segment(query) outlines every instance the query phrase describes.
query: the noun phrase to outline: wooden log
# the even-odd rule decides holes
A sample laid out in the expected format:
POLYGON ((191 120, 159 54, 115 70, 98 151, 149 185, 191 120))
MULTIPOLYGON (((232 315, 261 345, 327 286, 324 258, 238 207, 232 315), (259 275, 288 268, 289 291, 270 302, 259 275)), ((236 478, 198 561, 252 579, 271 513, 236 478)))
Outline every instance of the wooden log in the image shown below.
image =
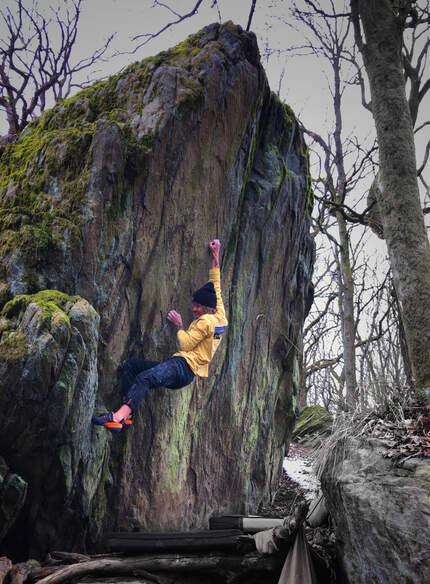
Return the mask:
POLYGON ((26 562, 20 563, 13 566, 9 573, 9 578, 10 584, 23 584, 26 580, 29 574, 35 569, 40 567, 40 563, 33 559, 31 559, 26 562))
MULTIPOLYGON (((173 575, 172 576, 153 574, 145 570, 136 569, 129 576, 134 578, 139 577, 139 581, 143 584, 148 582, 158 584, 174 584, 177 577, 173 575)), ((35 583, 39 584, 39 581, 53 573, 65 567, 66 566, 45 566, 31 573, 27 579, 27 583, 35 583)), ((86 584, 92 581, 94 575, 89 575, 86 584)), ((85 576, 79 579, 79 582, 85 581, 85 576)), ((110 576, 108 575, 103 575, 102 578, 110 576)), ((127 575, 123 576, 127 578, 127 575)))
POLYGON ((57 572, 39 580, 37 584, 59 584, 74 579, 89 575, 97 576, 132 575, 141 570, 152 572, 169 572, 182 573, 197 572, 219 574, 230 574, 234 572, 262 574, 261 581, 264 581, 264 574, 272 574, 276 570, 280 570, 280 559, 272 556, 266 557, 256 553, 244 555, 235 555, 224 553, 211 553, 202 555, 198 554, 187 555, 177 554, 150 555, 120 558, 109 558, 79 563, 67 566, 57 572))
POLYGON ((133 576, 138 577, 140 584, 154 583, 157 584, 173 584, 178 580, 176 575, 169 576, 164 574, 163 575, 159 574, 155 574, 147 571, 147 570, 138 569, 133 571, 133 576), (146 580, 142 580, 143 577, 146 580))
POLYGON ((51 551, 50 556, 55 560, 60 560, 64 564, 71 564, 86 561, 90 561, 91 557, 87 555, 76 553, 67 552, 59 551, 51 551))
POLYGON ((35 582, 44 578, 64 568, 64 565, 49 565, 37 568, 36 568, 30 572, 28 576, 27 581, 31 582, 35 582))
POLYGON ((230 529, 236 528, 245 533, 251 534, 270 529, 277 526, 281 526, 283 522, 283 518, 276 518, 253 516, 231 515, 224 515, 222 516, 214 516, 209 519, 209 525, 211 530, 230 529))
POLYGON ((12 567, 12 563, 10 559, 6 557, 0 557, 0 584, 3 584, 12 567))
POLYGON ((173 532, 169 533, 143 532, 120 532, 108 534, 107 545, 111 551, 119 551, 129 553, 141 553, 145 552, 152 553, 168 551, 180 551, 184 553, 191 551, 237 550, 237 546, 239 539, 242 535, 241 531, 237 529, 230 529, 226 530, 210 530, 191 532, 173 532))

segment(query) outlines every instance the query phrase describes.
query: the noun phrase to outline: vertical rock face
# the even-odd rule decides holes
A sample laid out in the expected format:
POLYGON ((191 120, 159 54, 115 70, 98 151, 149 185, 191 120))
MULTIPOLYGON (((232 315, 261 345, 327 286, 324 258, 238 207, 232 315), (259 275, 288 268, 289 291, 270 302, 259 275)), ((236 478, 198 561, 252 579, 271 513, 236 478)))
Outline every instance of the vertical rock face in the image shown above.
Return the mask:
MULTIPOLYGON (((293 113, 269 91, 254 36, 229 23, 209 26, 172 49, 148 59, 56 106, 2 152, 0 163, 1 277, 0 294, 3 303, 22 293, 26 311, 15 309, 17 298, 3 307, 4 330, 2 344, 20 334, 23 353, 1 365, 10 384, 23 386, 33 354, 26 324, 39 290, 53 289, 85 298, 100 316, 100 325, 88 305, 84 361, 98 364, 98 380, 89 365, 86 385, 59 382, 75 329, 70 318, 67 341, 43 356, 30 382, 35 402, 44 401, 48 413, 51 393, 61 402, 61 423, 51 414, 34 431, 48 464, 61 458, 58 468, 68 469, 50 478, 52 491, 61 483, 63 491, 52 499, 32 465, 22 463, 25 448, 14 447, 1 427, 1 453, 11 470, 28 483, 27 500, 18 522, 29 534, 28 546, 43 541, 42 547, 84 547, 99 541, 106 527, 160 529, 204 527, 211 513, 255 511, 260 501, 269 496, 277 482, 293 420, 300 332, 310 294, 312 247, 308 229, 311 201, 306 148, 293 113), (210 367, 210 375, 175 393, 164 389, 151 393, 136 417, 132 430, 111 438, 102 428, 89 428, 96 398, 98 410, 120 405, 119 367, 126 358, 143 355, 156 361, 169 357, 176 349, 175 335, 164 317, 171 307, 181 312, 185 322, 192 320, 190 293, 207 281, 207 242, 215 236, 223 241, 222 286, 230 327, 210 367), (67 529, 61 517, 47 518, 63 505, 67 529), (93 344, 99 334, 97 357, 93 344)), ((26 392, 17 406, 17 412, 26 411, 26 392)), ((46 410, 32 403, 40 416, 46 410)), ((6 391, 5 405, 13 399, 6 391)), ((18 428, 29 422, 21 418, 18 428)))

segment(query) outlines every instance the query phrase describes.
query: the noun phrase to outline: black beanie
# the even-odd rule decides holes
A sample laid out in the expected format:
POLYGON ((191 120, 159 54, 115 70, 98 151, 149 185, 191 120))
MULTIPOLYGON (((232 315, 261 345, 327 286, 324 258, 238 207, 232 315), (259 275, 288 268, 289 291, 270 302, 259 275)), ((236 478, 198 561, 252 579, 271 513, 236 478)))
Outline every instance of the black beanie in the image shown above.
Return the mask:
POLYGON ((216 294, 214 286, 212 282, 208 282, 202 287, 196 291, 194 293, 192 297, 193 301, 207 307, 216 308, 217 302, 216 294))

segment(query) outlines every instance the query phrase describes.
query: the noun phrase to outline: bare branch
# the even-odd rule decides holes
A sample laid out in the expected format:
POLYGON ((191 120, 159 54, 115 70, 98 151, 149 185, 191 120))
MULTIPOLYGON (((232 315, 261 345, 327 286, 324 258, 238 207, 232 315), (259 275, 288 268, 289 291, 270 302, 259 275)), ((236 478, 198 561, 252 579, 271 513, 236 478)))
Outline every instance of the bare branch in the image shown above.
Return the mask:
POLYGON ((221 13, 218 2, 217 0, 213 0, 211 7, 212 8, 216 7, 218 15, 218 20, 221 24, 222 21, 222 18, 221 13))
POLYGON ((430 141, 428 141, 426 145, 425 151, 422 164, 421 165, 418 169, 417 172, 417 176, 420 176, 422 173, 427 164, 429 158, 430 150, 430 141))
MULTIPOLYGON (((181 15, 175 12, 173 13, 177 15, 177 19, 170 22, 161 28, 158 32, 154 33, 147 33, 134 36, 132 39, 134 41, 144 38, 145 40, 137 45, 132 52, 132 54, 134 53, 153 39, 159 36, 169 28, 193 16, 197 13, 200 6, 204 0, 198 0, 191 11, 185 14, 181 15)), ((167 8, 172 12, 172 10, 165 5, 156 1, 155 3, 167 8)))
POLYGON ((329 309, 331 304, 337 297, 337 293, 333 293, 327 298, 326 302, 325 307, 321 310, 316 318, 310 322, 304 330, 304 336, 311 329, 317 325, 324 317, 327 313, 329 309))
POLYGON ((246 31, 249 32, 251 25, 253 16, 255 11, 256 1, 257 0, 252 0, 251 7, 248 19, 247 28, 246 26, 246 31))
POLYGON ((66 97, 73 86, 72 79, 75 74, 90 67, 103 58, 112 40, 113 34, 108 38, 104 46, 96 50, 92 55, 72 64, 72 53, 76 42, 81 11, 82 0, 73 0, 69 4, 61 3, 56 7, 50 6, 50 18, 38 12, 36 1, 29 7, 24 6, 23 0, 17 0, 15 14, 9 9, 0 11, 0 15, 6 27, 7 33, 0 41, 0 108, 5 110, 9 126, 9 135, 18 135, 31 119, 45 110, 47 99, 66 97))
MULTIPOLYGON (((339 17, 348 17, 352 16, 350 12, 342 13, 329 13, 321 9, 321 7, 316 5, 312 0, 305 0, 306 4, 311 7, 315 14, 317 14, 327 19, 335 19, 339 17)), ((314 13, 310 13, 302 12, 307 15, 311 15, 314 13)))

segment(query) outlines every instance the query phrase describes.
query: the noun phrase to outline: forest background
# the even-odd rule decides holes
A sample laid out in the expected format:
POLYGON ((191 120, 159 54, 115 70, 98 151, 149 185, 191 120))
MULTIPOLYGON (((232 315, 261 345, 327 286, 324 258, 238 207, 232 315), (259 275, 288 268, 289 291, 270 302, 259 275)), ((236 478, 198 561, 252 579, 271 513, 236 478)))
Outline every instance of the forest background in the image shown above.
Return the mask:
MULTIPOLYGON (((392 281, 393 252, 387 254, 378 188, 384 191, 373 108, 357 23, 367 21, 359 1, 329 0, 183 0, 174 2, 151 0, 16 0, 7 2, 1 10, 0 35, 0 129, 4 142, 16 139, 28 123, 42 111, 97 80, 118 72, 131 63, 169 48, 211 22, 231 20, 257 35, 263 62, 272 90, 295 111, 307 136, 314 193, 313 232, 316 248, 314 279, 315 300, 304 326, 302 345, 301 405, 320 403, 332 411, 372 407, 385 404, 390 399, 404 400, 415 388, 419 366, 414 361, 414 341, 408 328, 410 321, 403 296, 404 285, 392 281)), ((427 59, 430 45, 429 1, 381 0, 381 4, 398 28, 403 76, 415 140, 420 203, 425 219, 430 209, 429 170, 429 71, 427 59)), ((425 293, 420 300, 415 292, 416 301, 428 306, 425 293)), ((430 337, 425 322, 419 334, 430 337)), ((419 385, 428 385, 425 373, 419 379, 419 385)), ((407 223, 405 232, 418 229, 407 223)))

